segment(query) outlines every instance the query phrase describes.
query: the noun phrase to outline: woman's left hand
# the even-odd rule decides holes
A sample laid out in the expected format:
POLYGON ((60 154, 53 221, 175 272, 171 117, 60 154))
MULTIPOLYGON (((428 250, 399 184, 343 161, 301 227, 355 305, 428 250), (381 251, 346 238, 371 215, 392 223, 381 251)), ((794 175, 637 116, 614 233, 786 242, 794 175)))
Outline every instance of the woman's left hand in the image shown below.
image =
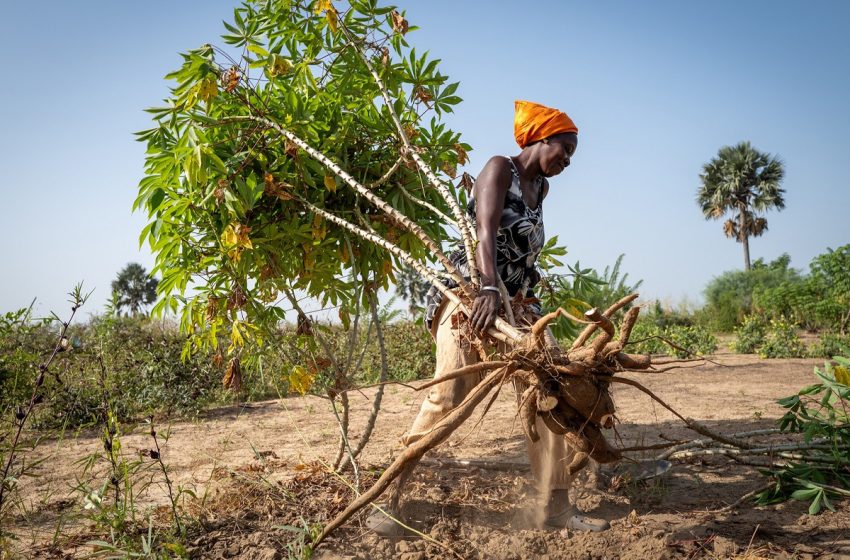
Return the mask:
POLYGON ((491 290, 480 291, 474 302, 471 312, 470 322, 474 332, 479 335, 483 334, 493 325, 502 305, 501 296, 499 293, 491 290))

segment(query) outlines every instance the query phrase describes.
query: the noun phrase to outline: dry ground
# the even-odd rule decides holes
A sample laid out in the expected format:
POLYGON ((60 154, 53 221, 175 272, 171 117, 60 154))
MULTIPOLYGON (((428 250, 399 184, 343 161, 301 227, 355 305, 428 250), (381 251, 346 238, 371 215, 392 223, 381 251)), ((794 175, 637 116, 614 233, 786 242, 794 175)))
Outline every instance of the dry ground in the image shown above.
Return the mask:
MULTIPOLYGON (((723 514, 715 511, 765 483, 756 470, 720 459, 677 462, 666 476, 646 482, 610 486, 603 475, 600 491, 587 485, 576 492, 579 505, 591 515, 611 520, 612 529, 600 534, 537 529, 531 521, 537 510, 534 489, 528 478, 524 437, 515 417, 512 391, 505 389, 488 415, 474 427, 471 420, 420 467, 410 487, 407 508, 413 527, 425 535, 398 540, 381 540, 364 529, 361 515, 317 550, 314 558, 402 559, 439 558, 549 559, 616 558, 850 558, 850 501, 839 502, 837 511, 809 517, 805 504, 794 502, 764 508, 745 503, 723 514), (460 466, 457 459, 476 459, 480 466, 460 466)), ((196 558, 286 558, 303 536, 291 528, 325 520, 343 508, 352 497, 348 487, 320 466, 336 453, 337 431, 326 401, 309 396, 215 409, 195 422, 174 422, 163 455, 177 484, 193 488, 200 498, 187 505, 192 515, 204 521, 192 529, 190 552, 196 558)), ((812 382, 812 370, 821 360, 761 360, 755 356, 721 355, 715 364, 661 374, 631 374, 682 413, 724 433, 772 427, 781 410, 774 401, 812 382)), ((42 444, 38 453, 49 456, 38 478, 26 480, 22 493, 32 513, 15 521, 24 557, 81 557, 92 550, 84 544, 91 536, 85 523, 67 522, 55 547, 47 547, 59 520, 80 509, 79 500, 68 492, 79 469, 73 462, 102 444, 95 434, 80 434, 74 438, 42 444)), ((389 386, 373 440, 362 458, 361 482, 368 485, 401 449, 398 439, 415 416, 422 394, 400 386, 389 386)), ((651 444, 670 438, 693 438, 671 414, 631 387, 614 386, 622 445, 651 444)), ((352 394, 355 435, 367 416, 373 390, 352 394)), ((149 438, 142 427, 122 439, 128 454, 149 448, 149 438)), ((164 505, 163 489, 155 485, 146 500, 164 505)))

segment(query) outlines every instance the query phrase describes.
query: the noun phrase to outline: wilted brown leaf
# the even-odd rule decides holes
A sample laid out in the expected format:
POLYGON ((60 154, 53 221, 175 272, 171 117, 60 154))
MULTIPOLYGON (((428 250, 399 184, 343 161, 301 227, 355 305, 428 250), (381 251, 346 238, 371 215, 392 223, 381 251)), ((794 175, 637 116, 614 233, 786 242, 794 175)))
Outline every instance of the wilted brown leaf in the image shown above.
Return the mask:
POLYGON ((457 163, 460 165, 465 165, 468 161, 468 155, 462 145, 458 143, 454 144, 454 149, 457 154, 457 163))
POLYGON ((214 320, 218 312, 219 304, 219 298, 215 297, 209 297, 205 311, 205 316, 208 322, 214 320))
POLYGON ((391 13, 392 23, 393 30, 397 33, 404 35, 408 32, 409 28, 409 24, 405 18, 397 11, 393 10, 391 13))
POLYGON ((312 326, 312 322, 307 316, 303 314, 299 314, 297 319, 297 323, 296 334, 304 336, 313 336, 312 326))
POLYGON ((242 376, 240 360, 238 357, 234 357, 231 361, 222 380, 222 383, 224 387, 232 391, 237 392, 241 390, 242 384, 242 376))
POLYGON ((425 88, 421 86, 416 86, 418 87, 414 88, 413 95, 422 102, 428 105, 433 98, 429 92, 425 88))
POLYGON ((467 193, 467 194, 471 194, 474 185, 474 181, 471 175, 466 172, 464 172, 461 177, 460 181, 458 184, 458 186, 463 188, 467 193))
POLYGON ((407 123, 403 127, 406 136, 411 140, 416 139, 419 135, 419 131, 413 124, 407 123))
POLYGON ((227 301, 227 309, 230 310, 236 309, 240 309, 244 306, 247 301, 247 298, 243 291, 237 286, 231 293, 227 301))
POLYGON ((230 93, 235 90, 238 86, 241 78, 241 72, 237 66, 233 66, 226 71, 225 71, 222 77, 222 82, 224 86, 226 92, 230 93))
POLYGON ((453 179, 457 176, 457 168, 455 164, 447 161, 442 164, 441 168, 446 174, 453 179))

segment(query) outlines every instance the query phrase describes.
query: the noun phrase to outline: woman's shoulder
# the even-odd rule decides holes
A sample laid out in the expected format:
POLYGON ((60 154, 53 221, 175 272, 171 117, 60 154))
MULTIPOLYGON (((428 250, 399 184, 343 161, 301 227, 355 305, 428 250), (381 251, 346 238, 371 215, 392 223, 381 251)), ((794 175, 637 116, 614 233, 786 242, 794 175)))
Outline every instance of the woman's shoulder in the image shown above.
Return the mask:
POLYGON ((495 172, 506 172, 510 173, 513 166, 510 157, 499 155, 495 155, 490 158, 485 165, 481 173, 488 171, 495 172))
POLYGON ((478 181, 484 180, 485 183, 494 183, 502 185, 506 187, 509 186, 512 179, 512 172, 513 166, 509 157, 497 155, 489 159, 478 176, 478 181))

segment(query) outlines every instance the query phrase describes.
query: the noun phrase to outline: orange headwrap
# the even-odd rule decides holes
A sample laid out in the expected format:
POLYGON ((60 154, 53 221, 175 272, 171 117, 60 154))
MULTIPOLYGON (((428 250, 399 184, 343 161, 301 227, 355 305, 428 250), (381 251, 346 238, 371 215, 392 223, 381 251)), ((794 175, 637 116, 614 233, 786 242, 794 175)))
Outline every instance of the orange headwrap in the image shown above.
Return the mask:
POLYGON ((533 142, 544 139, 557 134, 572 132, 577 133, 578 129, 571 119, 564 112, 532 102, 517 100, 515 106, 514 134, 518 144, 522 148, 533 142))

